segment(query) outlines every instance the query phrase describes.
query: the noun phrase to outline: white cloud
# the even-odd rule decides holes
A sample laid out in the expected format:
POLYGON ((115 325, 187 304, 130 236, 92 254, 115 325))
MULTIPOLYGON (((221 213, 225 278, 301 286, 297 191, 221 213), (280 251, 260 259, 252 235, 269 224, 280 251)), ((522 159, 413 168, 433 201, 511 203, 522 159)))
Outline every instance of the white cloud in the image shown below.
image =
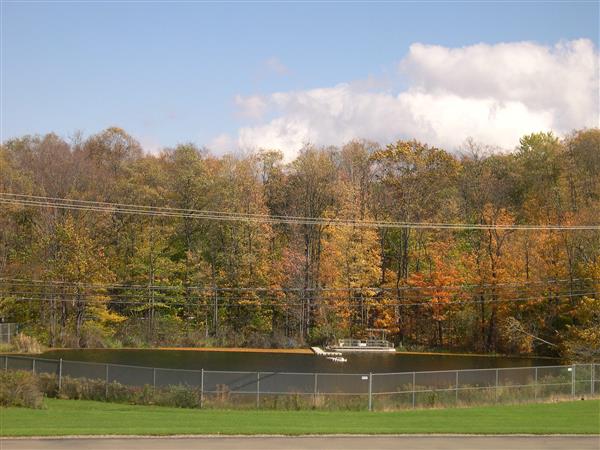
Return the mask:
POLYGON ((456 49, 418 44, 411 45, 409 54, 400 64, 401 71, 405 72, 412 81, 412 86, 430 92, 439 93, 450 92, 462 97, 491 98, 499 100, 522 102, 531 109, 553 111, 561 125, 578 126, 589 118, 589 114, 598 110, 598 56, 590 40, 581 39, 559 43, 551 48, 528 42, 504 43, 493 45, 481 44, 456 49))
POLYGON ((590 40, 575 40, 548 47, 529 42, 504 43, 493 45, 481 44, 460 48, 450 48, 417 44, 412 45, 408 54, 399 64, 401 74, 410 82, 406 91, 395 93, 375 90, 366 83, 341 84, 331 87, 299 91, 275 93, 267 96, 237 97, 236 102, 246 116, 259 121, 268 112, 274 119, 239 129, 238 144, 241 148, 278 148, 284 151, 287 159, 292 159, 303 145, 308 142, 319 145, 341 144, 355 138, 364 138, 386 143, 399 138, 414 138, 453 150, 469 136, 484 143, 505 148, 513 148, 523 134, 544 130, 552 130, 561 133, 586 126, 598 126, 598 102, 599 96, 598 54, 590 40))
POLYGON ((268 99, 258 95, 244 97, 237 95, 234 100, 236 105, 238 109, 238 113, 243 117, 249 118, 255 120, 261 119, 266 111, 268 106, 268 99))
POLYGON ((145 153, 150 154, 159 154, 162 148, 160 141, 154 136, 149 135, 145 134, 138 137, 138 141, 145 153))
POLYGON ((213 138, 207 147, 216 154, 223 154, 231 152, 236 149, 236 144, 235 140, 227 133, 223 133, 213 138))
POLYGON ((272 57, 265 61, 265 65, 268 70, 275 73, 279 75, 285 75, 289 74, 289 70, 287 66, 282 63, 279 59, 275 57, 272 57))

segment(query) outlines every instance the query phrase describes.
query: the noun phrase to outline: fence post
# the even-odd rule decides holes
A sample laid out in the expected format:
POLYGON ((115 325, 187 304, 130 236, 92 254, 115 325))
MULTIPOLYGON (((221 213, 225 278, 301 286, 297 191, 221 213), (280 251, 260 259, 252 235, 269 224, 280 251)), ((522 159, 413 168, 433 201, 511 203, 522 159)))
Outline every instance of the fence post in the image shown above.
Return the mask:
POLYGON ((58 383, 58 391, 60 392, 62 385, 62 369, 63 361, 61 357, 59 360, 59 364, 58 383))
POLYGON ((539 368, 535 367, 534 378, 534 400, 537 400, 537 394, 538 376, 538 369, 539 368))
POLYGON ((203 408, 204 396, 204 370, 202 367, 201 372, 201 381, 200 390, 201 388, 200 397, 200 408, 203 408))
POLYGON ((412 404, 413 410, 415 407, 415 381, 416 375, 414 371, 412 374, 412 404))
POLYGON ((36 369, 35 362, 36 361, 35 358, 32 358, 32 374, 35 374, 36 369))
POLYGON ((368 394, 368 410, 371 411, 372 411, 372 373, 369 373, 369 377, 368 394))
POLYGON ((571 366, 571 374, 572 372, 571 381, 571 385, 572 383, 571 390, 572 398, 576 397, 575 396, 575 366, 573 363, 571 366))
POLYGON ((591 365, 591 387, 590 391, 592 396, 594 395, 595 391, 595 365, 593 362, 591 365))
POLYGON ((457 369, 455 372, 455 403, 458 404, 458 400, 459 384, 459 372, 457 369))
POLYGON ((317 397, 318 375, 317 373, 314 373, 314 383, 313 402, 313 407, 316 408, 317 397))
POLYGON ((257 382, 256 395, 257 393, 256 402, 256 406, 258 410, 260 407, 260 372, 257 372, 257 382))
POLYGON ((496 404, 498 400, 498 390, 499 374, 499 370, 500 369, 496 368, 495 375, 495 400, 496 404))
POLYGON ((7 371, 8 367, 8 357, 6 354, 4 357, 4 370, 7 371))
POLYGON ((105 399, 108 400, 108 392, 109 374, 109 364, 105 364, 105 399))

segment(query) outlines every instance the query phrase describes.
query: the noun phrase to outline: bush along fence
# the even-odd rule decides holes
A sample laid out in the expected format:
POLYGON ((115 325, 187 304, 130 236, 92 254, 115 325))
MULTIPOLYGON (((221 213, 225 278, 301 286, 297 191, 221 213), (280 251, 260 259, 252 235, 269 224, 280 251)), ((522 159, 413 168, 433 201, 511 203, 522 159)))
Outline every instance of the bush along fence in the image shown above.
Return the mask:
POLYGON ((576 364, 565 366, 526 367, 419 372, 350 374, 346 373, 313 373, 216 371, 157 368, 1 355, 0 366, 9 371, 27 371, 36 374, 43 391, 49 396, 125 402, 144 404, 161 404, 185 407, 212 408, 319 409, 349 409, 388 410, 514 403, 598 397, 600 393, 600 364, 576 364))

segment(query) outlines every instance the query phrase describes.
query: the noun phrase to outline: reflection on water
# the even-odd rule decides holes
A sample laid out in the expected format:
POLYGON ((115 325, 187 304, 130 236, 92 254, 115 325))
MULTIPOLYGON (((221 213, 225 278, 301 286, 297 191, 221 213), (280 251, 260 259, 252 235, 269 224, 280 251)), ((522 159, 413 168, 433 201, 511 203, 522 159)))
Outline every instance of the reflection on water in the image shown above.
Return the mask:
POLYGON ((108 363, 156 367, 188 369, 291 372, 318 372, 373 373, 447 370, 526 366, 559 365, 561 361, 556 359, 508 357, 504 356, 477 356, 433 354, 347 354, 347 363, 336 363, 312 354, 232 352, 179 350, 101 349, 57 350, 48 351, 41 356, 45 358, 108 363))

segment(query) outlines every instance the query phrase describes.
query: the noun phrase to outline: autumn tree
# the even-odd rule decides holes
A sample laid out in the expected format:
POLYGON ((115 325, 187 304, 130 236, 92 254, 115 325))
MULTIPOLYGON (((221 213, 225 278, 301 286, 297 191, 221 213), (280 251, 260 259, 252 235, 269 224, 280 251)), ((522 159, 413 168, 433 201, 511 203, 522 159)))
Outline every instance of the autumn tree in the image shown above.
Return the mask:
MULTIPOLYGON (((323 218, 326 211, 330 211, 336 207, 337 194, 336 179, 336 167, 331 152, 307 146, 291 164, 288 182, 288 215, 297 216, 323 218)), ((297 279, 292 283, 302 288, 302 310, 300 315, 301 327, 301 335, 305 336, 312 325, 315 313, 313 298, 319 296, 322 247, 322 237, 325 227, 321 224, 304 224, 299 226, 296 237, 298 246, 303 256, 302 267, 298 270, 297 279)))
MULTIPOLYGON (((441 222, 455 216, 455 183, 458 167, 455 159, 443 150, 414 141, 399 141, 381 150, 374 152, 371 158, 374 165, 375 179, 373 216, 380 220, 394 221, 406 223, 425 222, 441 222), (446 215, 442 218, 443 211, 446 215)), ((419 272, 429 239, 426 231, 407 227, 402 227, 397 229, 388 229, 384 228, 380 230, 381 260, 381 286, 394 286, 396 290, 396 301, 401 302, 404 298, 403 291, 399 288, 408 281, 412 270, 419 272), (387 278, 387 272, 391 272, 391 278, 387 278)), ((396 311, 396 317, 399 322, 404 320, 398 307, 396 311)), ((400 323, 400 340, 405 327, 400 323)))
POLYGON ((24 136, 8 140, 0 145, 0 192, 108 203, 102 209, 43 205, 36 206, 3 197, 0 218, 0 316, 23 325, 23 330, 51 346, 128 345, 298 345, 362 333, 366 327, 387 328, 396 342, 412 348, 435 348, 586 357, 579 351, 595 344, 594 324, 600 262, 600 234, 595 230, 573 230, 573 225, 597 224, 600 205, 599 129, 578 130, 562 138, 547 132, 527 134, 512 152, 501 152, 468 139, 459 155, 409 139, 385 145, 356 140, 339 147, 306 147, 288 164, 278 149, 261 150, 257 154, 215 155, 194 144, 184 144, 149 155, 127 131, 113 127, 89 136, 24 136), (510 229, 529 224, 550 225, 565 229, 510 229), (123 213, 123 205, 143 205, 144 213, 123 213), (474 229, 443 229, 440 224, 474 224, 474 229), (364 225, 369 221, 400 222, 377 227, 364 225), (203 211, 208 218, 191 217, 194 211, 203 211), (316 218, 311 224, 297 218, 316 218))

